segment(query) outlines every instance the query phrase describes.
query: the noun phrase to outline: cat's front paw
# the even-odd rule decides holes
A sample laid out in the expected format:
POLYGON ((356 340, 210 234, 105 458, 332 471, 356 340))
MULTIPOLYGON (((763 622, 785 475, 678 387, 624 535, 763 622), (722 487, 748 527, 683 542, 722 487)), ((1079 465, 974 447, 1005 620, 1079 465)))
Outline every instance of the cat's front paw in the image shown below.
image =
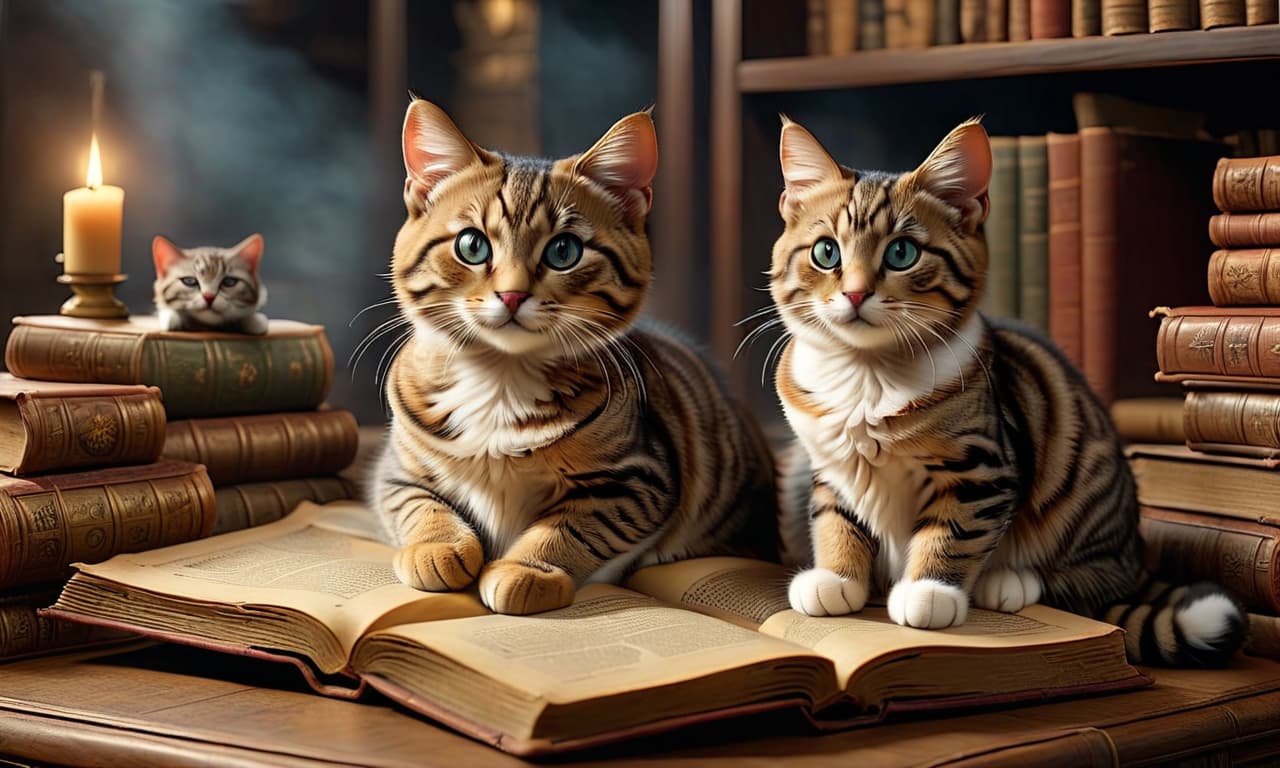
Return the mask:
POLYGON ((266 334, 269 326, 268 318, 262 313, 256 313, 241 321, 240 326, 240 330, 247 334, 258 335, 262 335, 266 334))
POLYGON ((868 595, 868 585, 859 581, 845 578, 825 568, 812 568, 796 574, 791 581, 788 592, 788 598, 792 609, 809 616, 829 616, 844 615, 860 611, 865 605, 868 595))
POLYGON ((407 544, 398 550, 393 562, 393 570, 401 582, 416 589, 434 592, 458 591, 467 587, 475 580, 483 565, 483 550, 478 539, 472 536, 457 542, 422 542, 407 544))
POLYGON ((1034 572, 1026 569, 1002 569, 989 571, 981 576, 973 592, 973 603, 980 608, 1011 613, 1038 602, 1042 591, 1040 579, 1034 572))
POLYGON ((158 318, 158 323, 161 329, 167 331, 177 331, 184 330, 186 324, 184 318, 177 312, 166 309, 162 309, 157 312, 158 318))
POLYGON ((565 607, 573 601, 575 586, 573 579, 561 568, 541 562, 508 560, 497 560, 486 566, 480 576, 479 587, 481 599, 485 606, 498 613, 524 615, 565 607))
POLYGON ((888 612, 892 620, 901 625, 925 629, 939 629, 963 624, 967 616, 968 596, 961 588, 930 579, 900 581, 891 589, 888 601, 888 612))

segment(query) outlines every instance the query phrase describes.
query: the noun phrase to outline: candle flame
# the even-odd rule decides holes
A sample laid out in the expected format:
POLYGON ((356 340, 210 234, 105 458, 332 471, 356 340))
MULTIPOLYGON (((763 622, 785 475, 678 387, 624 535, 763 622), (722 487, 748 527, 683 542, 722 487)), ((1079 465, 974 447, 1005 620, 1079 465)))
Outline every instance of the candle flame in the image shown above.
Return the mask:
POLYGON ((92 134, 87 173, 87 186, 91 189, 95 189, 103 185, 103 177, 98 139, 97 140, 96 134, 92 134))

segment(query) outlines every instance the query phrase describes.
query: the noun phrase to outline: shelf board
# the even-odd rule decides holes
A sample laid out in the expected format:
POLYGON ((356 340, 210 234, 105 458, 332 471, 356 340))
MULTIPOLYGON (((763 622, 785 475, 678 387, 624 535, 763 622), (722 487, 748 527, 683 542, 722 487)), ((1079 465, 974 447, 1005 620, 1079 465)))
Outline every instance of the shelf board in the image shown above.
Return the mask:
POLYGON ((737 79, 741 93, 761 93, 850 88, 1068 72, 1173 66, 1188 64, 1280 58, 1280 24, 1112 37, 1069 38, 1015 42, 954 45, 911 50, 876 50, 837 57, 823 56, 744 60, 737 65, 737 79))

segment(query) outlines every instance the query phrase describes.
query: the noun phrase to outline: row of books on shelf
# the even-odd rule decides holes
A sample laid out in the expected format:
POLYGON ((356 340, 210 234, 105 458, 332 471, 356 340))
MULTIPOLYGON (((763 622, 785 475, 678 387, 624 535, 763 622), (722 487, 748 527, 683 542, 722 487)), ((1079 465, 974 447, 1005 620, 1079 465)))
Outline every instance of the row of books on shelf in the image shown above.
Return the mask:
POLYGON ((266 337, 158 332, 151 318, 112 322, 52 316, 17 318, 4 355, 8 373, 0 373, 0 660, 121 638, 123 633, 50 619, 36 612, 52 603, 75 563, 97 563, 120 553, 153 549, 278 520, 306 500, 321 502, 354 497, 358 488, 338 474, 349 467, 357 450, 357 423, 350 412, 322 407, 332 376, 332 355, 321 327, 275 321, 266 337))
POLYGON ((1280 8, 1274 0, 807 0, 807 46, 809 55, 843 55, 859 50, 910 48, 959 44, 1142 33, 1277 24, 1280 8))
POLYGON ((1118 429, 1131 441, 1126 450, 1136 477, 1149 567, 1180 579, 1214 579, 1231 591, 1251 614, 1246 652, 1280 660, 1280 510, 1274 501, 1280 497, 1280 259, 1272 263, 1272 248, 1280 248, 1280 156, 1221 159, 1213 175, 1212 196, 1219 210, 1209 220, 1209 231, 1216 248, 1208 258, 1207 289, 1214 306, 1160 307, 1152 313, 1161 319, 1156 341, 1157 379, 1183 388, 1182 398, 1118 401, 1111 407, 1118 429))

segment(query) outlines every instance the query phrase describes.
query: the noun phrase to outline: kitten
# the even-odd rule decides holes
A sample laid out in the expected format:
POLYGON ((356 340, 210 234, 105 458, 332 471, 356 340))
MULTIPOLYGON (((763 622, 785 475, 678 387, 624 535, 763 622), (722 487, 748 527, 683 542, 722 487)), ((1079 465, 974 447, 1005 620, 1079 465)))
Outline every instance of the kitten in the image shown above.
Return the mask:
POLYGON ((992 160, 986 131, 974 120, 958 126, 915 171, 897 174, 845 169, 799 124, 784 119, 780 151, 785 187, 779 202, 786 228, 772 251, 771 296, 791 336, 776 371, 776 389, 798 442, 783 481, 785 542, 811 540, 812 566, 795 576, 788 591, 792 608, 808 615, 837 615, 860 611, 873 587, 887 594, 889 615, 899 624, 935 629, 964 623, 970 601, 982 608, 1013 612, 1039 601, 1125 627, 1127 651, 1134 661, 1194 666, 1222 665, 1242 643, 1246 619, 1240 607, 1216 584, 1171 587, 1154 582, 1143 567, 1135 486, 1108 415, 1081 376, 1049 342, 1028 329, 988 320, 976 311, 984 286, 988 256, 983 231, 992 160))
POLYGON ((399 547, 393 567, 403 583, 428 591, 461 590, 478 580, 480 598, 494 612, 524 614, 566 606, 584 580, 616 581, 634 567, 717 553, 776 558, 776 508, 771 457, 760 430, 724 391, 696 353, 667 335, 634 328, 650 279, 651 256, 645 231, 658 155, 652 119, 644 112, 622 118, 588 152, 556 161, 507 156, 472 145, 437 105, 417 99, 408 107, 403 134, 408 216, 395 242, 391 271, 394 290, 412 337, 394 359, 385 391, 393 413, 387 450, 377 467, 372 499, 390 539, 399 547))
POLYGON ((219 330, 261 335, 268 331, 268 319, 258 311, 267 301, 267 292, 259 277, 258 267, 265 246, 261 234, 253 234, 232 248, 202 247, 182 249, 158 234, 153 241, 153 256, 156 274, 154 298, 161 327, 167 330, 219 330))

